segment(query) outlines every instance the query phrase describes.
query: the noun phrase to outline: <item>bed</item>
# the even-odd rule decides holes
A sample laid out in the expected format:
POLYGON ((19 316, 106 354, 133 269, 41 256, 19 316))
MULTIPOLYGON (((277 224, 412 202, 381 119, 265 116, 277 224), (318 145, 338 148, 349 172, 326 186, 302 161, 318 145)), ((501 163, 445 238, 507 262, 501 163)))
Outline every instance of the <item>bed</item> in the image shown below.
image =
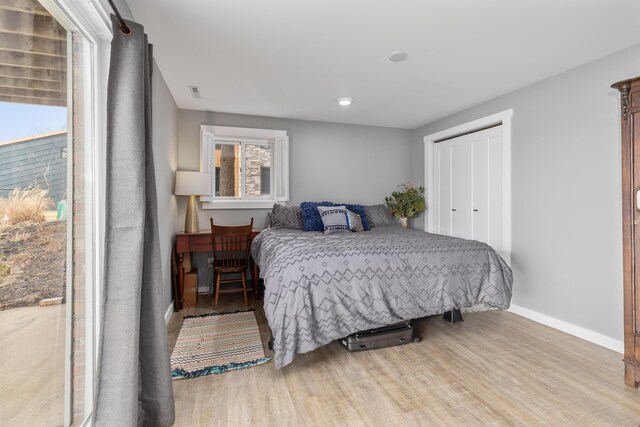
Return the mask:
POLYGON ((422 232, 391 225, 372 228, 369 232, 328 234, 291 229, 266 229, 255 238, 251 250, 265 284, 264 311, 273 335, 274 360, 276 368, 280 369, 292 362, 297 354, 308 352, 354 332, 380 327, 397 322, 443 313, 456 308, 468 307, 483 303, 487 306, 502 309, 508 308, 511 300, 512 273, 510 268, 494 250, 484 243, 422 232))

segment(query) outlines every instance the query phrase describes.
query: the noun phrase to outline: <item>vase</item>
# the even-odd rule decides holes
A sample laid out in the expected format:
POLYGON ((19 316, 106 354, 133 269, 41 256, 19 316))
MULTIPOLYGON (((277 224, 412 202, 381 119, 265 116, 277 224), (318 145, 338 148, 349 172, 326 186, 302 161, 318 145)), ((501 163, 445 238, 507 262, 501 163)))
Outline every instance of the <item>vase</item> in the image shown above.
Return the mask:
POLYGON ((408 226, 408 217, 397 217, 398 221, 402 227, 407 228, 408 226))

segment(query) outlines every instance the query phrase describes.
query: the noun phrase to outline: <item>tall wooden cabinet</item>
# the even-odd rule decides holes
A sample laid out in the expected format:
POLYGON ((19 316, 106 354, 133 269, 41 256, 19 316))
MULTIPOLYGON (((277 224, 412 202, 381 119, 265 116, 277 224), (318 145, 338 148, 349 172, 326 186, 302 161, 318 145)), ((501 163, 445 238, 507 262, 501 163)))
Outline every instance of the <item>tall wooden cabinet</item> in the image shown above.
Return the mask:
POLYGON ((638 310, 640 303, 640 77, 615 83, 612 87, 619 90, 621 95, 621 119, 622 169, 623 246, 624 290, 624 347, 625 383, 632 387, 637 388, 640 382, 640 314, 638 310))

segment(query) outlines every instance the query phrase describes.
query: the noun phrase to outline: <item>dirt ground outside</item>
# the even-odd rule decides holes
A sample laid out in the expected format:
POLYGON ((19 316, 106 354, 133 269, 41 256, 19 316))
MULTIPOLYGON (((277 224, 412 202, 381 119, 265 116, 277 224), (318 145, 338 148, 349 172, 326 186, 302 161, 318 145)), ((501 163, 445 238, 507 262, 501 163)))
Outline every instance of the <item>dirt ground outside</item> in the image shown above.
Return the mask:
POLYGON ((34 306, 44 299, 61 297, 64 303, 66 276, 66 253, 67 225, 65 221, 54 222, 34 223, 10 225, 0 225, 0 311, 20 307, 34 306))

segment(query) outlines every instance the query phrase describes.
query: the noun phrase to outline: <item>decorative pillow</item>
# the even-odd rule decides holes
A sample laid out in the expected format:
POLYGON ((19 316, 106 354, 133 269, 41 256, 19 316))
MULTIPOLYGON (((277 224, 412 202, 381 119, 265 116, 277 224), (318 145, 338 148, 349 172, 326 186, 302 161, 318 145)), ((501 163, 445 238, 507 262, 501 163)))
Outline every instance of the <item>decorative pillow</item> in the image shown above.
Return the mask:
POLYGON ((354 232, 360 232, 364 231, 362 220, 360 215, 350 210, 347 210, 347 217, 349 229, 354 232))
MULTIPOLYGON (((335 203, 327 201, 320 202, 303 202, 300 206, 302 213, 303 222, 305 231, 323 231, 324 228, 322 222, 318 209, 319 206, 337 206, 335 203)), ((345 204, 345 208, 359 214, 361 218, 364 230, 369 230, 371 227, 365 207, 361 205, 345 204)))
POLYGON ((369 225, 372 227, 381 226, 387 226, 392 225, 392 216, 386 206, 382 204, 378 205, 373 205, 365 207, 366 214, 369 221, 369 225))
POLYGON ((366 231, 371 229, 371 225, 368 219, 366 210, 364 206, 360 205, 351 204, 347 204, 345 205, 346 209, 358 214, 360 216, 364 230, 366 231))
POLYGON ((343 206, 318 206, 317 208, 321 217, 325 234, 330 234, 338 232, 346 232, 350 231, 347 216, 347 209, 343 206))
POLYGON ((271 212, 267 212, 267 216, 265 220, 264 229, 267 229, 272 227, 271 218, 271 212))
POLYGON ((297 206, 286 206, 278 204, 274 204, 271 214, 271 228, 303 229, 303 221, 301 208, 297 206))
POLYGON ((320 206, 336 206, 336 204, 326 201, 321 202, 305 202, 301 203, 300 207, 302 212, 303 223, 303 227, 304 231, 324 231, 324 226, 321 219, 320 214, 317 208, 320 206))

